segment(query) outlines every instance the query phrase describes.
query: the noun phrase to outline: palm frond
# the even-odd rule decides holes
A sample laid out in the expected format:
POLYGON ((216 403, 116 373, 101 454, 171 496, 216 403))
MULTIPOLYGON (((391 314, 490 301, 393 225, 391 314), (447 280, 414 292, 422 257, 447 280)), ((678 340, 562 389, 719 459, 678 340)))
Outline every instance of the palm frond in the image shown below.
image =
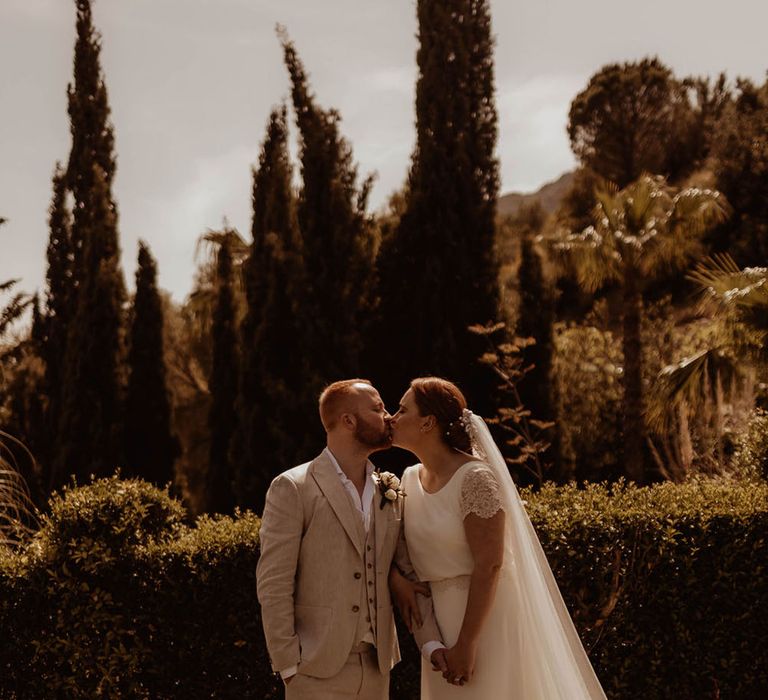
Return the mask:
POLYGON ((225 226, 220 230, 208 229, 198 237, 195 249, 195 258, 198 259, 202 256, 211 261, 215 260, 218 251, 225 243, 229 245, 235 267, 248 253, 249 245, 236 229, 225 226))
POLYGON ((0 293, 8 291, 14 287, 21 279, 12 279, 7 281, 0 283, 0 293))
POLYGON ((629 229, 639 231, 645 228, 648 222, 660 208, 660 199, 666 199, 666 185, 663 178, 646 174, 642 176, 633 184, 628 187, 623 198, 623 205, 629 221, 629 229))
POLYGON ((727 219, 730 214, 730 209, 724 197, 718 191, 696 188, 689 188, 668 199, 668 203, 659 217, 659 228, 665 230, 665 235, 654 237, 653 254, 648 256, 647 271, 651 273, 661 266, 674 270, 686 267, 691 256, 695 256, 700 248, 701 236, 715 225, 727 219))
POLYGON ((26 540, 39 528, 38 512, 32 501, 29 488, 19 470, 14 453, 8 446, 11 445, 22 452, 33 465, 35 459, 21 442, 7 433, 0 431, 0 546, 13 547, 26 540))
POLYGON ((685 401, 691 409, 695 410, 713 397, 714 388, 719 382, 725 391, 729 390, 739 381, 745 377, 745 371, 741 363, 721 347, 711 347, 675 363, 667 366, 659 373, 658 382, 649 395, 646 411, 646 420, 649 427, 656 430, 662 431, 667 429, 680 404, 685 401))
POLYGON ((33 301, 32 297, 23 293, 17 293, 6 307, 0 309, 0 337, 2 337, 13 323, 20 318, 33 301))
POLYGON ((725 253, 712 256, 699 263, 687 277, 701 286, 710 297, 715 299, 724 306, 764 309, 768 314, 768 268, 755 267, 740 269, 729 254, 725 253))
POLYGON ((618 218, 620 211, 620 204, 618 200, 618 188, 612 183, 603 183, 595 189, 595 195, 596 203, 593 215, 594 221, 602 221, 605 228, 617 229, 620 225, 618 218))
POLYGON ((697 237, 713 226, 726 220, 731 215, 731 208, 726 199, 721 193, 714 190, 693 187, 685 189, 674 196, 669 225, 674 236, 697 237))

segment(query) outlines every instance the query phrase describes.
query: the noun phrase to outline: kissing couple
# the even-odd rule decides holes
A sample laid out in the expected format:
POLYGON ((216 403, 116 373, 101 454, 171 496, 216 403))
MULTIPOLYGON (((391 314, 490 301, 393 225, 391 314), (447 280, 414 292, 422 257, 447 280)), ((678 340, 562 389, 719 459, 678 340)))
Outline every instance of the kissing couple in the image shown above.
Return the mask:
POLYGON ((413 379, 394 415, 389 415, 376 388, 365 379, 350 379, 330 384, 319 397, 320 419, 327 434, 327 445, 318 457, 276 476, 268 491, 261 525, 257 588, 271 668, 283 678, 286 700, 384 700, 389 697, 389 674, 400 655, 393 613, 393 598, 421 653, 421 700, 602 700, 606 698, 579 638, 505 462, 483 419, 469 411, 464 396, 455 384, 435 376, 413 379), (420 462, 406 469, 401 479, 376 470, 368 457, 393 445, 409 450, 420 462))

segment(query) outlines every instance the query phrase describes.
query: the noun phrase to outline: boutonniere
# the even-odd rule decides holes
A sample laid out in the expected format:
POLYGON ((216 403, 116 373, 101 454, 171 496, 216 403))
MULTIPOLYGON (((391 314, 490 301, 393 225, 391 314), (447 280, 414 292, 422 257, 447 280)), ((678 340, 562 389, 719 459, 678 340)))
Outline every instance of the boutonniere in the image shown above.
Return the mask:
POLYGON ((378 489, 381 495, 380 507, 382 510, 387 502, 394 502, 400 498, 404 498, 406 494, 402 487, 399 479, 395 474, 386 471, 384 472, 375 471, 373 475, 378 489))

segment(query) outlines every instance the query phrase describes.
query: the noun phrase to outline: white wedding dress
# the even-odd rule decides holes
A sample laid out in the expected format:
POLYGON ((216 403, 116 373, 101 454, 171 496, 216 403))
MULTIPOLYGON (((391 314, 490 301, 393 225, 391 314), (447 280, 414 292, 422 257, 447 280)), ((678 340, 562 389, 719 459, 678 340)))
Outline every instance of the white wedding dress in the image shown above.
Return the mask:
POLYGON ((446 645, 451 648, 459 636, 467 601, 473 561, 462 522, 470 512, 485 519, 504 509, 506 526, 504 562, 493 604, 481 631, 473 679, 462 686, 451 685, 422 658, 421 700, 605 700, 605 696, 578 637, 540 545, 505 464, 482 419, 467 411, 465 417, 477 459, 463 464, 440 490, 432 494, 423 489, 420 477, 423 466, 418 464, 406 469, 401 482, 405 491, 405 535, 410 557, 419 580, 430 583, 435 615, 446 645))

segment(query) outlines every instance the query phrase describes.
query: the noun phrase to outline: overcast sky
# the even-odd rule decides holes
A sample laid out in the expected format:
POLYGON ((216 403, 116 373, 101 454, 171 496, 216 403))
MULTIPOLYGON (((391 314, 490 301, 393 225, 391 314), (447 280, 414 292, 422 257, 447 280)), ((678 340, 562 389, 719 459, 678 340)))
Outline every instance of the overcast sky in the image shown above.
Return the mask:
MULTIPOLYGON (((285 24, 310 75, 320 105, 341 110, 343 134, 351 141, 361 173, 378 172, 370 206, 377 209, 404 180, 414 142, 415 0, 97 0, 94 5, 95 22, 104 37, 102 58, 115 128, 118 169, 113 187, 119 210, 124 272, 132 290, 138 238, 147 240, 159 262, 160 284, 180 302, 192 288, 195 239, 208 227, 219 227, 224 216, 245 235, 250 230, 250 167, 256 162, 270 108, 288 96, 288 80, 273 26, 285 24)), ((496 75, 502 191, 532 191, 574 166, 565 131, 569 102, 603 64, 657 55, 679 75, 727 73, 731 79, 742 74, 762 83, 768 64, 764 40, 768 17, 767 0, 647 0, 640 2, 621 0, 492 0, 496 53, 496 75)), ((66 161, 70 142, 65 89, 71 77, 74 39, 74 3, 63 0, 0 0, 0 215, 10 220, 0 230, 0 281, 21 276, 21 288, 31 292, 43 286, 51 173, 57 160, 66 161)))

